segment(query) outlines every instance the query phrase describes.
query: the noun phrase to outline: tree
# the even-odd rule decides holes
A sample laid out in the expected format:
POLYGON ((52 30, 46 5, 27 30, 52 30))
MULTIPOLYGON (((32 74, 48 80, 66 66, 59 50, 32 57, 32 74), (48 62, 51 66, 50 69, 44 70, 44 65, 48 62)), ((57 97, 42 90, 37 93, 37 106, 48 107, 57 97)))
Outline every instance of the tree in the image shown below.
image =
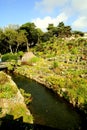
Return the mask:
POLYGON ((82 36, 83 38, 84 34, 84 33, 80 31, 73 31, 72 33, 75 37, 82 36))
POLYGON ((18 30, 20 26, 17 24, 10 24, 6 27, 14 30, 18 30))
POLYGON ((53 35, 54 25, 53 24, 49 24, 47 28, 48 32, 51 38, 53 35))
POLYGON ((50 36, 51 37, 49 32, 45 32, 45 34, 44 32, 41 38, 42 42, 45 42, 50 40, 50 36))
POLYGON ((71 36, 71 27, 69 26, 65 26, 63 22, 60 22, 58 26, 57 25, 58 31, 58 35, 59 37, 63 37, 63 38, 71 36))
POLYGON ((5 44, 5 36, 3 32, 3 29, 0 28, 0 53, 2 53, 6 52, 7 46, 5 44))
POLYGON ((48 31, 52 31, 54 27, 54 25, 53 24, 49 24, 47 28, 48 31))
POLYGON ((10 52, 13 53, 14 47, 15 43, 16 45, 17 32, 17 31, 11 28, 7 27, 4 29, 5 38, 6 36, 6 41, 9 47, 10 52))
POLYGON ((35 45, 38 41, 38 32, 34 23, 26 23, 22 25, 19 30, 25 30, 26 32, 26 38, 27 36, 29 46, 31 46, 35 45))
POLYGON ((48 32, 47 32, 47 37, 45 36, 46 40, 47 38, 48 37, 49 37, 48 40, 49 39, 54 36, 63 38, 71 36, 71 27, 69 26, 65 26, 63 22, 60 22, 56 28, 53 24, 49 24, 47 28, 48 32))
POLYGON ((16 53, 18 50, 19 46, 22 46, 24 42, 26 44, 27 50, 28 52, 29 50, 29 48, 27 42, 28 44, 28 41, 24 31, 22 30, 20 31, 19 31, 17 36, 16 39, 16 44, 17 42, 16 49, 16 53))
POLYGON ((39 44, 44 33, 40 28, 35 29, 37 30, 37 34, 38 38, 37 44, 39 44))
POLYGON ((41 38, 43 42, 45 42, 49 40, 51 39, 49 38, 53 38, 51 37, 56 36, 57 38, 58 34, 58 31, 56 26, 55 28, 53 24, 49 24, 47 28, 48 32, 43 33, 42 38, 41 38))

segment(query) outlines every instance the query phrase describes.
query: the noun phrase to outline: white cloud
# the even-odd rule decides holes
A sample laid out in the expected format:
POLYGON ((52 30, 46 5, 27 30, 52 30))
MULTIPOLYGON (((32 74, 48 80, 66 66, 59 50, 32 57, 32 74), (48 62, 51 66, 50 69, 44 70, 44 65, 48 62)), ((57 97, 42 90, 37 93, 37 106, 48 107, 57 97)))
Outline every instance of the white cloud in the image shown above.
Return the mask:
POLYGON ((75 14, 77 16, 76 19, 72 24, 72 28, 75 30, 79 30, 83 31, 87 29, 87 0, 72 0, 71 6, 72 5, 73 14, 75 14))
POLYGON ((60 23, 58 22, 62 22, 60 21, 66 22, 68 18, 68 16, 64 13, 62 13, 57 16, 58 17, 53 18, 49 16, 44 17, 43 19, 39 18, 33 19, 32 22, 34 22, 37 27, 43 29, 41 30, 46 31, 46 29, 48 26, 48 24, 53 23, 55 27, 56 26, 60 23))
POLYGON ((73 8, 75 8, 77 11, 82 12, 87 11, 87 0, 72 0, 72 4, 73 8))
POLYGON ((47 12, 51 12, 57 7, 62 6, 69 0, 42 0, 38 2, 36 2, 35 6, 37 9, 41 9, 46 12, 47 10, 47 12))
POLYGON ((72 27, 73 29, 78 30, 78 29, 83 30, 84 29, 85 31, 85 27, 87 30, 87 17, 86 16, 82 16, 80 17, 75 21, 73 22, 72 27))
POLYGON ((43 19, 37 18, 33 20, 35 22, 36 26, 41 28, 42 29, 48 28, 47 27, 49 23, 53 23, 55 25, 57 24, 58 26, 59 21, 63 21, 65 22, 67 20, 70 26, 71 24, 72 26, 73 31, 74 29, 77 30, 75 29, 80 30, 78 29, 82 30, 87 29, 87 0, 41 0, 39 1, 37 0, 36 5, 35 4, 36 8, 40 11, 38 12, 43 11, 45 12, 43 13, 47 15, 49 13, 51 14, 52 12, 52 16, 54 13, 54 15, 58 13, 60 12, 58 11, 65 12, 63 13, 62 13, 55 18, 49 17, 44 17, 43 19), (72 23, 70 23, 71 20, 72 21, 74 22, 72 23), (69 19, 69 17, 70 18, 70 22, 69 19), (75 19, 77 20, 74 20, 75 19))

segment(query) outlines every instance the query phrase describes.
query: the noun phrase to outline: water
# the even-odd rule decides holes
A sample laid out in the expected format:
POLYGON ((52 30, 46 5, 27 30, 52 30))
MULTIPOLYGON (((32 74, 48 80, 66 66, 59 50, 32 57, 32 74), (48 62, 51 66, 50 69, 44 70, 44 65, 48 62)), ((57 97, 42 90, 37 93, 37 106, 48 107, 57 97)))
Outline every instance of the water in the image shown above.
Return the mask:
MULTIPOLYGON (((83 124, 83 120, 81 116, 77 110, 75 109, 70 105, 62 99, 60 98, 50 90, 45 87, 42 85, 34 81, 29 79, 22 76, 19 76, 15 75, 17 76, 12 76, 14 81, 15 81, 19 88, 22 88, 27 92, 31 93, 33 99, 31 105, 30 103, 29 108, 34 117, 34 121, 35 123, 48 126, 60 129, 61 130, 82 130, 83 125, 85 129, 85 124, 83 124)), ((85 130, 84 128, 83 130, 85 130)))

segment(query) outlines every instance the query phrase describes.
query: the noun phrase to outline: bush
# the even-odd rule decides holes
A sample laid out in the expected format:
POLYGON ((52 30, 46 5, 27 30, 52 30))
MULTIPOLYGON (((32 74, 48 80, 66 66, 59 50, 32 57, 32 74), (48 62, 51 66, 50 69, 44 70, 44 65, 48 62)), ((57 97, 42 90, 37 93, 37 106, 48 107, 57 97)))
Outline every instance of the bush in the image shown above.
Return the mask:
POLYGON ((17 60, 17 54, 7 53, 8 54, 4 54, 2 57, 2 61, 5 62, 6 61, 17 60))
POLYGON ((23 56, 23 52, 21 51, 17 53, 8 53, 3 55, 2 57, 2 61, 5 62, 6 61, 17 60, 23 56))
POLYGON ((24 52, 20 51, 17 53, 17 56, 21 58, 23 56, 24 52))

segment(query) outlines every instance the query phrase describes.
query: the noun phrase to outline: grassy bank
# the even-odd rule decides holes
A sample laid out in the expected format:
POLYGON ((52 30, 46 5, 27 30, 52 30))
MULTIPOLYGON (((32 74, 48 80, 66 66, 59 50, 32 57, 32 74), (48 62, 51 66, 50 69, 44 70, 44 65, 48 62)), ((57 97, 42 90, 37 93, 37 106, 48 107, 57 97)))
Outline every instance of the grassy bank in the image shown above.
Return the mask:
POLYGON ((85 39, 80 38, 72 39, 63 39, 54 37, 49 40, 49 41, 42 43, 40 43, 32 49, 31 50, 35 55, 35 56, 27 60, 21 62, 20 60, 18 61, 14 59, 14 61, 12 61, 13 59, 9 62, 11 64, 8 64, 8 68, 16 73, 18 73, 27 77, 35 80, 38 82, 43 84, 50 89, 51 89, 56 92, 56 93, 62 97, 63 97, 69 102, 75 106, 85 111, 86 114, 87 110, 87 66, 87 40, 85 39))
POLYGON ((62 97, 63 97, 69 102, 75 106, 79 108, 84 110, 86 114, 87 104, 87 64, 86 66, 87 60, 87 49, 86 44, 87 46, 87 41, 85 40, 79 39, 71 40, 57 39, 52 40, 48 42, 39 44, 32 50, 37 56, 30 60, 24 63, 20 66, 15 69, 15 73, 18 73, 27 77, 35 80, 43 84, 54 91, 59 95, 62 97), (36 57, 36 61, 35 59, 36 57))
POLYGON ((33 123, 33 118, 29 110, 28 110, 24 101, 24 98, 21 94, 16 85, 12 80, 10 76, 9 76, 5 73, 1 71, 0 74, 0 118, 5 117, 7 115, 12 115, 14 118, 15 119, 22 117, 23 117, 23 121, 26 122, 33 123))
POLYGON ((15 73, 17 73, 25 76, 29 78, 33 79, 51 89, 56 92, 56 93, 62 97, 63 97, 69 102, 73 104, 73 106, 76 106, 80 108, 85 110, 86 109, 87 97, 87 79, 82 77, 82 75, 86 74, 86 71, 82 71, 82 72, 77 69, 78 70, 70 70, 70 68, 68 68, 69 67, 72 67, 69 65, 68 67, 67 66, 67 64, 59 63, 61 64, 57 66, 59 67, 53 68, 55 69, 52 68, 54 63, 49 61, 47 61, 43 59, 42 59, 38 61, 38 62, 31 66, 32 65, 23 65, 15 69, 15 73), (66 66, 67 68, 67 69, 66 68, 65 70, 66 66))

